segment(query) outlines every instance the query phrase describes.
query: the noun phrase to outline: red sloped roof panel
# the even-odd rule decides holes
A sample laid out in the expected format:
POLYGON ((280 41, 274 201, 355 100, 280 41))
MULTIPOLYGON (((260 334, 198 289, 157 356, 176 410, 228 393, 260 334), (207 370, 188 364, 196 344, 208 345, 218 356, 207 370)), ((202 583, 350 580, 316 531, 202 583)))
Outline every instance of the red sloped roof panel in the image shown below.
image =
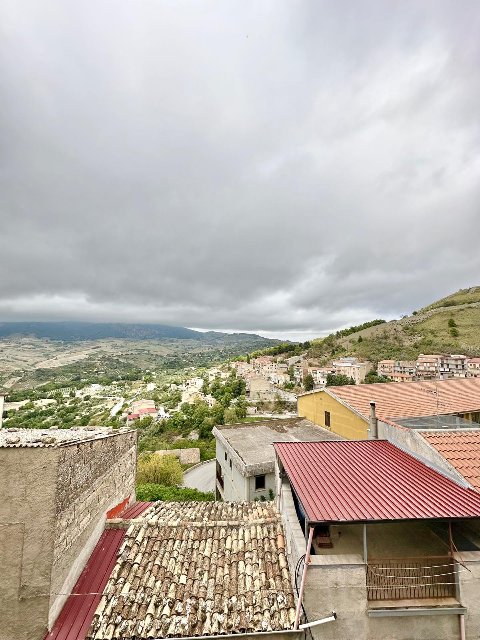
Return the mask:
MULTIPOLYGON (((70 594, 50 632, 45 636, 45 640, 84 640, 102 595, 103 590, 109 579, 116 562, 117 555, 125 535, 125 529, 106 529, 102 534, 87 563, 70 594)), ((120 517, 124 519, 132 519, 138 516, 150 506, 152 502, 136 502, 125 510, 120 517)))
POLYGON ((275 443, 275 448, 293 487, 306 512, 308 520, 312 522, 362 522, 395 520, 430 519, 480 518, 480 494, 470 489, 466 489, 386 441, 376 440, 358 441, 290 442, 275 443))

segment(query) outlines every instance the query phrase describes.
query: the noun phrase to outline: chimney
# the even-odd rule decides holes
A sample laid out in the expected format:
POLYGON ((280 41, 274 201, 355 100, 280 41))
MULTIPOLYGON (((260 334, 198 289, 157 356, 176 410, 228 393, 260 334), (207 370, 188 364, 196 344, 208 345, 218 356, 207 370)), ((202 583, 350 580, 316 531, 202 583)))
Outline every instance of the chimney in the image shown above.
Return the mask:
POLYGON ((376 415, 376 404, 373 400, 370 403, 370 416, 369 421, 370 425, 369 430, 369 439, 378 439, 378 421, 376 415))

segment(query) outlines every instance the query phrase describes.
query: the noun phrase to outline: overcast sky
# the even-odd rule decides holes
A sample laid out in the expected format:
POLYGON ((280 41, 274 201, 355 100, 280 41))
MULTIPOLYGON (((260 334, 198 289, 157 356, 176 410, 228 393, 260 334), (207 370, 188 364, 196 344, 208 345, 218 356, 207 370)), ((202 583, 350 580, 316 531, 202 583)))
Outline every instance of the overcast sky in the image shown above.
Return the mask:
POLYGON ((480 3, 476 0, 311 0, 191 0, 0 0, 0 320, 84 319, 166 323, 211 329, 252 330, 268 335, 306 337, 378 317, 398 317, 462 287, 480 284, 480 3))

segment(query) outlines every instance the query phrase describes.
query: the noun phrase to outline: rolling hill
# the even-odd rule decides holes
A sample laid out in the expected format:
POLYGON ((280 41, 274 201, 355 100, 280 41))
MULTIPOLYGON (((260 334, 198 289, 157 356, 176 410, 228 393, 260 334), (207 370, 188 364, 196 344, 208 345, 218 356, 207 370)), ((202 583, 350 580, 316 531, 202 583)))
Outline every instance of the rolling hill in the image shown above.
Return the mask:
POLYGON ((420 353, 461 353, 472 356, 480 356, 480 286, 461 290, 398 320, 378 324, 352 332, 345 336, 338 332, 312 342, 308 355, 326 362, 333 357, 350 355, 375 362, 384 359, 416 359, 420 353))

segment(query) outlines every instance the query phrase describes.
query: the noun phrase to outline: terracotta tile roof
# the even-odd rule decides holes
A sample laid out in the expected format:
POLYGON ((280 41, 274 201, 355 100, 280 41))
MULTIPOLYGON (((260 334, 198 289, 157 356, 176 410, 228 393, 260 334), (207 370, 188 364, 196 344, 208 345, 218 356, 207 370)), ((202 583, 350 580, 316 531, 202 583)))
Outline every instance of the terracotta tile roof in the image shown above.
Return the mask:
POLYGON ((381 419, 422 416, 428 415, 462 413, 473 411, 480 411, 480 378, 469 378, 438 381, 428 381, 404 383, 391 383, 369 384, 330 387, 318 393, 327 393, 340 400, 354 409, 367 419, 370 411, 370 401, 375 401, 377 417, 381 419))
POLYGON ((452 433, 444 433, 422 432, 421 434, 426 441, 431 445, 467 480, 475 489, 480 490, 480 430, 473 431, 460 431, 452 433))
POLYGON ((363 440, 302 443, 298 442, 283 442, 275 444, 275 449, 310 522, 362 522, 406 520, 480 518, 480 494, 474 490, 462 487, 385 440, 363 440))
POLYGON ((151 638, 204 636, 248 632, 252 633, 292 629, 295 615, 295 604, 285 551, 285 544, 279 515, 272 503, 206 503, 158 503, 147 509, 141 518, 132 522, 126 533, 114 568, 97 609, 87 636, 91 640, 139 640, 151 638))

